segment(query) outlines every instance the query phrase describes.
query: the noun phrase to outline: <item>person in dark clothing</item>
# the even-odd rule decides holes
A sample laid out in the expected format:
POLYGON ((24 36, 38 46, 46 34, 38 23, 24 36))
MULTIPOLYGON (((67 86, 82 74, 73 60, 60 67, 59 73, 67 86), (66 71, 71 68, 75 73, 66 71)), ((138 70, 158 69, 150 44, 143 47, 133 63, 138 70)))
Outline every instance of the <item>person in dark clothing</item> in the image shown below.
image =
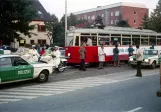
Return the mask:
POLYGON ((118 46, 116 43, 114 50, 113 48, 113 58, 115 68, 116 66, 116 62, 119 68, 120 66, 119 55, 119 51, 118 46))
POLYGON ((129 45, 128 51, 129 55, 129 57, 133 55, 134 49, 133 50, 132 45, 129 45))
POLYGON ((86 53, 85 44, 86 46, 85 42, 82 42, 82 45, 79 50, 80 58, 81 59, 80 66, 80 70, 86 71, 85 64, 86 53))

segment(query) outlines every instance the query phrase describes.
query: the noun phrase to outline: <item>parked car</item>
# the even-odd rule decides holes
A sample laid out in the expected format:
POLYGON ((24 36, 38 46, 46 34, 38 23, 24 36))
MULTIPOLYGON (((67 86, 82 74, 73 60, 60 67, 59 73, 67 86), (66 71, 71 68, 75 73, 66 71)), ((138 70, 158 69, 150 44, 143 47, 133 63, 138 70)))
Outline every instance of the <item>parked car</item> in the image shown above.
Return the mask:
POLYGON ((34 63, 30 64, 21 58, 20 56, 16 55, 0 55, 0 84, 15 82, 22 81, 26 80, 37 79, 37 81, 41 83, 44 82, 48 81, 48 79, 49 75, 53 72, 53 68, 51 64, 41 63, 34 63))
MULTIPOLYGON (((160 55, 161 51, 160 50, 152 49, 146 49, 148 50, 144 50, 144 58, 142 63, 140 64, 143 66, 149 66, 153 69, 156 68, 157 65, 160 65, 161 59, 161 53, 160 55)), ((137 63, 135 55, 134 55, 130 57, 129 56, 129 61, 131 65, 131 67, 136 67, 137 63)))

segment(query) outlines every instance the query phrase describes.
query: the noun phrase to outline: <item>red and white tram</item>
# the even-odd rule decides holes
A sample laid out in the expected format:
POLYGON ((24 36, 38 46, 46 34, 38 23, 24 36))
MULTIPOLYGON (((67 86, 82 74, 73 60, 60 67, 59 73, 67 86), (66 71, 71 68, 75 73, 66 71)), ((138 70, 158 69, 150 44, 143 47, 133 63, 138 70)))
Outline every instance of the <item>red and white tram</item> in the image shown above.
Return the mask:
MULTIPOLYGON (((161 45, 161 34, 150 30, 146 30, 142 29, 143 30, 131 28, 111 27, 107 27, 104 29, 77 29, 69 31, 67 35, 67 42, 66 51, 65 55, 69 57, 68 62, 68 64, 79 64, 80 62, 80 56, 78 52, 79 49, 81 44, 81 41, 87 41, 89 37, 90 39, 91 37, 93 46, 86 46, 87 53, 86 56, 86 60, 85 58, 86 63, 97 63, 98 61, 98 50, 101 44, 104 43, 105 47, 104 48, 106 55, 105 61, 108 62, 112 61, 113 57, 113 50, 115 46, 116 42, 120 44, 119 48, 120 54, 119 52, 119 57, 120 61, 126 61, 129 59, 128 54, 128 50, 129 44, 133 45, 137 44, 136 43, 141 45, 141 47, 145 49, 151 47, 151 44, 154 44, 156 49, 161 49, 161 47, 158 45, 161 45)), ((135 49, 135 46, 132 47, 135 49)))

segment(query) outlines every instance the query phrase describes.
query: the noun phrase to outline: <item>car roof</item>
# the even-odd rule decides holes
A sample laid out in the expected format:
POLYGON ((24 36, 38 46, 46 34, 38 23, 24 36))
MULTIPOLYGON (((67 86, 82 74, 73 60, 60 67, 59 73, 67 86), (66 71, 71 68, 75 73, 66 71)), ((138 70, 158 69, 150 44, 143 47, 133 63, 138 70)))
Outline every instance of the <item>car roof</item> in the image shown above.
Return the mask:
POLYGON ((18 55, 0 55, 0 58, 11 57, 21 57, 18 55))

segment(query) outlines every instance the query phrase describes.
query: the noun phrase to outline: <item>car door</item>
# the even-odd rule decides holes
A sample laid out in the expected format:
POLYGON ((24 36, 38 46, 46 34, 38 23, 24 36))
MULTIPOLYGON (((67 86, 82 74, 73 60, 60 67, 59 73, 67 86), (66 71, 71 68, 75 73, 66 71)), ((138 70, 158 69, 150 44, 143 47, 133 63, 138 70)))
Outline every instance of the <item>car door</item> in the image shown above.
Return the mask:
POLYGON ((14 71, 15 69, 12 64, 11 58, 9 57, 2 57, 4 58, 0 58, 0 83, 3 82, 14 81, 15 79, 15 75, 14 71))
POLYGON ((20 57, 15 57, 13 58, 13 62, 15 69, 15 79, 17 80, 21 80, 33 78, 33 74, 34 70, 33 66, 31 65, 20 57))

